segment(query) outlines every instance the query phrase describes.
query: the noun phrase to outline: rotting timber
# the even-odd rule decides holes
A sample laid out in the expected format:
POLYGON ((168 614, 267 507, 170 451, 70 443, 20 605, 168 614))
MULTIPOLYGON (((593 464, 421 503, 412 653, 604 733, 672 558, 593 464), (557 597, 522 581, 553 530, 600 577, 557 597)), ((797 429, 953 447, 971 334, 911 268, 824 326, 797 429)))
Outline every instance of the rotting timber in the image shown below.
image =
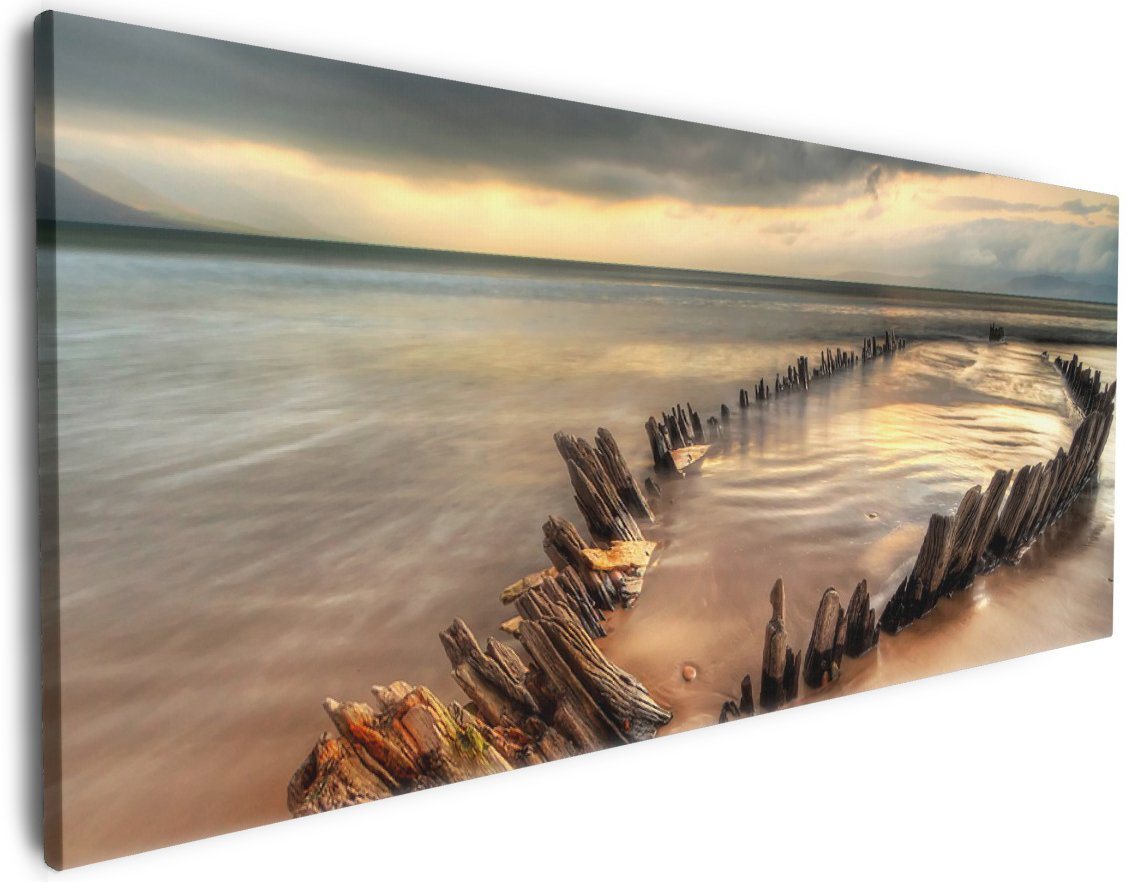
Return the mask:
MULTIPOLYGON (((543 524, 543 546, 551 566, 517 580, 500 595, 518 614, 501 625, 521 649, 491 637, 481 644, 460 619, 440 634, 455 680, 468 701, 444 704, 428 688, 400 682, 374 687, 368 703, 325 701, 336 734, 323 733, 290 781, 286 799, 292 815, 308 814, 653 737, 672 718, 637 679, 608 660, 599 647, 607 612, 635 604, 657 546, 643 534, 643 526, 655 522, 653 503, 661 499, 660 484, 648 475, 639 486, 609 430, 599 429, 594 444, 562 432, 555 435, 590 541, 567 519, 553 515, 543 524)), ((774 711, 797 698, 800 678, 812 690, 839 676, 844 657, 860 657, 877 644, 881 629, 893 634, 932 607, 938 597, 966 588, 977 573, 1012 559, 1067 507, 1094 477, 1114 410, 1114 385, 1102 390, 1099 378, 1076 360, 1056 363, 1084 417, 1069 449, 1048 462, 1021 471, 1011 486, 1009 472, 998 472, 985 492, 972 487, 952 516, 935 515, 911 573, 878 618, 864 580, 856 586, 846 606, 832 587, 825 592, 805 654, 790 645, 782 580, 773 588, 760 680, 759 708, 774 711)), ((729 433, 732 414, 726 404, 705 421, 690 404, 646 423, 656 472, 680 474, 729 433)), ((756 404, 808 389, 810 383, 904 349, 906 342, 891 332, 864 340, 860 352, 825 349, 814 369, 804 356, 778 375, 772 388, 763 378, 755 387, 756 404)), ((741 682, 739 699, 724 703, 721 721, 756 713, 751 674, 741 682)), ((741 388, 738 402, 744 411, 752 406, 752 394, 741 388)))
POLYGON ((519 613, 500 627, 518 640, 524 659, 512 646, 489 637, 483 646, 459 618, 439 635, 455 680, 469 702, 444 705, 428 688, 400 682, 372 688, 374 699, 367 703, 325 701, 325 709, 337 732, 323 734, 291 779, 287 793, 288 808, 295 817, 652 737, 671 717, 637 679, 608 660, 594 641, 604 635, 605 612, 634 603, 656 544, 645 539, 638 521, 653 522, 654 514, 610 432, 600 428, 594 444, 561 432, 554 439, 566 466, 578 506, 594 541, 588 542, 570 521, 553 515, 543 525, 543 547, 551 565, 506 587, 500 599, 519 613))
MULTIPOLYGON (((660 419, 651 416, 645 425, 655 471, 674 476, 681 476, 708 454, 712 445, 727 438, 732 414, 726 404, 721 406, 719 416, 710 416, 704 423, 690 402, 684 405, 676 404, 667 412, 663 411, 660 419)), ((739 390, 738 404, 741 412, 745 412, 755 404, 762 404, 786 395, 809 391, 810 383, 891 355, 905 348, 907 341, 888 328, 881 339, 873 335, 863 340, 860 354, 853 350, 826 348, 819 353, 819 365, 811 370, 809 357, 800 356, 782 372, 776 373, 773 384, 763 376, 753 385, 751 394, 745 387, 739 390)))
MULTIPOLYGON (((805 685, 813 691, 839 676, 843 655, 859 657, 877 644, 881 630, 893 636, 933 610, 942 597, 949 597, 972 586, 975 578, 1005 564, 1012 564, 1052 524, 1067 512, 1078 496, 1098 478, 1099 463, 1113 422, 1116 384, 1102 385, 1100 373, 1084 366, 1075 354, 1069 362, 1057 357, 1054 363, 1082 419, 1066 452, 1062 447, 1053 458, 1017 470, 996 470, 984 492, 980 485, 968 489, 952 514, 933 514, 914 562, 877 619, 870 603, 866 580, 858 584, 844 613, 835 589, 827 588, 817 612, 802 669, 805 685)), ((795 698, 798 690, 784 692, 784 701, 780 702, 778 649, 787 638, 777 636, 783 620, 781 579, 771 591, 772 611, 764 653, 760 707, 770 711, 795 698)), ((752 714, 741 711, 733 700, 721 706, 721 723, 752 714)))
MULTIPOLYGON (((567 518, 551 515, 543 526, 543 547, 551 565, 504 588, 500 600, 518 613, 499 628, 515 638, 523 652, 490 636, 483 646, 459 618, 439 635, 455 680, 468 702, 443 704, 431 690, 400 681, 374 688, 368 703, 325 700, 324 707, 336 731, 323 733, 288 785, 287 802, 291 815, 305 815, 652 737, 672 718, 635 677, 610 662, 598 647, 607 613, 634 604, 657 545, 645 537, 641 526, 656 521, 651 502, 661 498, 660 484, 650 476, 639 486, 611 432, 600 427, 594 444, 561 431, 553 438, 567 470, 578 509, 591 537, 589 542, 567 518)), ((681 473, 729 433, 732 410, 723 403, 718 414, 703 421, 692 405, 676 406, 655 431, 647 424, 656 467, 681 473)), ((775 377, 774 396, 808 389, 811 382, 901 350, 906 342, 890 331, 865 339, 860 352, 824 349, 815 369, 804 356, 775 377)), ((785 703, 797 694, 800 659, 786 644, 781 581, 776 604, 783 645, 770 670, 777 671, 776 698, 766 697, 768 705, 785 703)), ((733 717, 754 713, 750 675, 731 709, 733 717)), ((768 402, 773 395, 765 379, 759 380, 756 402, 768 402)), ((740 407, 750 407, 750 395, 740 389, 740 407)))
POLYGON ((1052 459, 1021 467, 1016 473, 998 470, 983 494, 979 485, 967 491, 953 515, 933 514, 914 567, 896 591, 879 619, 882 630, 894 634, 932 610, 940 598, 968 588, 977 574, 988 572, 1001 564, 1010 563, 1048 527, 1069 509, 1075 499, 1098 475, 1098 465, 1111 428, 1114 413, 1115 383, 1099 391, 1099 373, 1079 372, 1082 366, 1074 355, 1072 375, 1080 378, 1071 394, 1083 416, 1067 452, 1062 447, 1052 459), (1002 497, 1008 485, 1009 491, 1003 504, 1002 497))

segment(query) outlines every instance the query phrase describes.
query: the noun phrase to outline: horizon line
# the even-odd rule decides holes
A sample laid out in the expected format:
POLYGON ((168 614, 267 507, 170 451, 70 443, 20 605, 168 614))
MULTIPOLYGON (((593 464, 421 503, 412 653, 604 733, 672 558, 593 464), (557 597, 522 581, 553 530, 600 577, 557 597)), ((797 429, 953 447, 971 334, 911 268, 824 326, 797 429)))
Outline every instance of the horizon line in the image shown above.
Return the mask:
MULTIPOLYGON (((66 220, 37 217, 37 225, 53 224, 57 227, 88 228, 121 232, 141 231, 192 236, 216 236, 231 239, 260 240, 264 242, 284 243, 289 242, 311 245, 371 249, 385 249, 406 252, 420 252, 458 257, 484 258, 516 262, 540 261, 551 264, 610 269, 643 270, 712 276, 739 279, 795 282, 877 289, 900 290, 911 293, 931 293, 1028 299, 1065 304, 1081 304, 1118 308, 1118 282, 1115 286, 1115 299, 1111 301, 1055 297, 997 291, 978 291, 956 288, 806 276, 790 276, 660 265, 638 264, 490 252, 469 251, 340 239, 327 239, 299 236, 289 236, 264 232, 240 232, 209 228, 106 223, 96 221, 66 220)), ((1053 275, 1045 273, 1034 273, 1029 278, 1053 275)))

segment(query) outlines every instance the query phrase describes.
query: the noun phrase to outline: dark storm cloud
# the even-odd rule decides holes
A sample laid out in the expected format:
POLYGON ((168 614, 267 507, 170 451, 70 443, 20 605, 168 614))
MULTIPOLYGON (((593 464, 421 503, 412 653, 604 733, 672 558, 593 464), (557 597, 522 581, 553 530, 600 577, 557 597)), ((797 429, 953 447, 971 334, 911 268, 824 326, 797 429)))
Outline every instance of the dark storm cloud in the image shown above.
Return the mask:
POLYGON ((131 125, 251 139, 308 151, 339 165, 388 168, 418 176, 453 179, 496 178, 612 200, 665 196, 701 204, 774 206, 796 203, 828 203, 867 192, 875 197, 881 183, 905 171, 936 175, 969 174, 921 163, 326 60, 70 16, 58 16, 57 107, 88 125, 131 125))
POLYGON ((880 165, 874 165, 870 170, 866 177, 866 192, 875 199, 879 198, 879 187, 884 175, 884 167, 880 165))

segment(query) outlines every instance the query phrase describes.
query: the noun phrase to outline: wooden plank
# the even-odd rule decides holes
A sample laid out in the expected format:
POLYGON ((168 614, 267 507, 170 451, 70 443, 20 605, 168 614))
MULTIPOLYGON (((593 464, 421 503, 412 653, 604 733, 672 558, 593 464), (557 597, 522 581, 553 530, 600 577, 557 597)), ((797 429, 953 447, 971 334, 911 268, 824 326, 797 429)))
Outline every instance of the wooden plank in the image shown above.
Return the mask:
POLYGON ((693 445, 672 450, 671 449, 670 453, 674 467, 680 472, 684 472, 705 457, 710 449, 710 445, 704 444, 703 445, 695 444, 693 445))

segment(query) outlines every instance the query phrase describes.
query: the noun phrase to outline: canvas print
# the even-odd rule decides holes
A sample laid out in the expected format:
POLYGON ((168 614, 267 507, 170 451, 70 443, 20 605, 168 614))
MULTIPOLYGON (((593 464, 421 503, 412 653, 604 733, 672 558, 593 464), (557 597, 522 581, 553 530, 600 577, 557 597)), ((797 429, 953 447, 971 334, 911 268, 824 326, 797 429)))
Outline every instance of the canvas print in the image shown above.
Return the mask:
POLYGON ((1118 199, 1113 196, 50 12, 35 32, 47 860, 65 867, 729 722, 754 744, 756 715, 1104 636, 1111 634, 1118 199))

